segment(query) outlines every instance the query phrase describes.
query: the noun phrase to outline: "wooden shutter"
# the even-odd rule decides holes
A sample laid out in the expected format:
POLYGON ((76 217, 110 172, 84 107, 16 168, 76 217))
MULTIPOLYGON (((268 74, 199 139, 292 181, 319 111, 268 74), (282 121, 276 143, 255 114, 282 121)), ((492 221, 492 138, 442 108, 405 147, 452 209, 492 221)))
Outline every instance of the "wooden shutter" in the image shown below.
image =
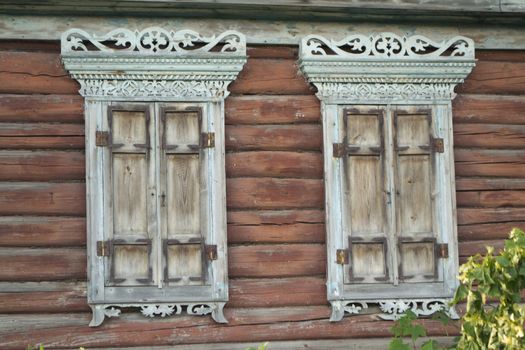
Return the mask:
POLYGON ((396 231, 398 250, 398 265, 399 281, 404 282, 415 282, 432 281, 438 279, 437 262, 437 245, 434 212, 434 147, 432 127, 432 110, 412 108, 398 108, 393 114, 396 206, 396 231))
POLYGON ((205 281, 206 266, 204 257, 205 253, 205 242, 201 225, 201 218, 205 216, 201 211, 201 162, 203 157, 201 153, 201 109, 190 109, 182 110, 174 108, 163 108, 161 112, 162 143, 161 170, 161 209, 163 221, 163 255, 162 260, 164 279, 164 283, 168 285, 202 285, 205 281))
POLYGON ((104 243, 105 249, 109 254, 110 264, 108 281, 110 285, 148 285, 153 283, 153 273, 155 262, 153 251, 153 242, 156 236, 155 221, 155 210, 154 193, 150 193, 154 179, 154 161, 151 156, 150 141, 150 118, 148 106, 131 104, 123 106, 113 106, 108 108, 108 126, 110 131, 102 145, 109 148, 109 179, 108 194, 111 205, 109 218, 110 224, 109 240, 104 243))
POLYGON ((346 225, 348 244, 348 262, 345 266, 345 283, 384 283, 390 280, 388 235, 386 202, 389 198, 385 184, 385 145, 384 110, 367 107, 348 108, 343 110, 343 144, 338 146, 342 151, 344 170, 344 192, 343 197, 344 215, 347 221, 346 225))

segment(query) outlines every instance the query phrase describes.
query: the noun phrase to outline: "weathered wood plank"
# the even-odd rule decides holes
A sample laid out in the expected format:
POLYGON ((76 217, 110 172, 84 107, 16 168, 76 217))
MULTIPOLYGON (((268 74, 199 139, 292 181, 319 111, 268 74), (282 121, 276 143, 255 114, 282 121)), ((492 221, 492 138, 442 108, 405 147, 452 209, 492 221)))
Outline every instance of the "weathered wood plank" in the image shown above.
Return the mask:
POLYGON ((306 124, 302 125, 288 125, 244 126, 226 126, 225 139, 226 149, 230 151, 235 150, 271 150, 275 151, 280 150, 313 150, 317 151, 321 150, 322 144, 322 133, 320 125, 313 125, 306 124))
POLYGON ((504 94, 519 95, 525 93, 525 62, 491 61, 478 61, 476 65, 464 83, 458 86, 457 91, 460 93, 487 94, 504 94))
POLYGON ((458 226, 458 239, 461 241, 484 240, 491 240, 504 239, 508 238, 510 232, 512 228, 516 227, 525 229, 525 221, 514 221, 512 222, 493 223, 487 224, 483 224, 461 225, 458 226))
POLYGON ((272 224, 277 225, 301 223, 325 223, 325 214, 323 210, 263 210, 259 211, 243 210, 237 211, 233 210, 229 210, 227 214, 229 224, 242 225, 255 225, 272 224))
POLYGON ((84 136, 84 127, 80 124, 76 124, 36 123, 0 123, 0 137, 6 137, 10 136, 15 137, 25 137, 48 136, 84 136))
MULTIPOLYGON (((145 346, 196 343, 227 342, 231 341, 240 342, 246 341, 259 342, 270 339, 274 341, 293 339, 321 339, 390 337, 392 322, 378 320, 372 315, 363 315, 344 318, 341 322, 332 323, 326 318, 329 311, 327 307, 308 307, 304 308, 291 308, 289 312, 272 309, 260 309, 244 310, 240 309, 226 310, 226 316, 230 321, 229 327, 213 324, 209 317, 194 317, 182 316, 159 319, 154 322, 135 313, 121 315, 118 320, 110 320, 97 329, 84 326, 89 321, 90 314, 67 315, 61 314, 44 316, 28 315, 10 317, 2 332, 2 344, 5 349, 18 349, 26 347, 28 339, 34 339, 43 343, 46 348, 67 348, 83 346, 88 348, 110 346, 145 346), (248 313, 252 315, 248 318, 243 317, 248 313)), ((428 330, 429 335, 446 334, 457 335, 456 323, 445 328, 436 321, 421 319, 420 323, 428 330)))
POLYGON ((248 60, 243 69, 237 78, 231 85, 229 89, 232 94, 287 94, 291 95, 306 94, 311 94, 310 88, 307 82, 299 73, 298 68, 294 59, 262 59, 257 58, 248 60))
POLYGON ((11 248, 0 248, 0 263, 2 267, 0 271, 0 280, 7 281, 50 281, 72 279, 86 279, 86 252, 85 248, 51 248, 47 249, 11 248))
POLYGON ((326 281, 324 277, 294 277, 290 278, 268 279, 230 279, 230 299, 228 303, 228 308, 247 307, 270 307, 289 306, 312 305, 324 305, 327 303, 326 298, 326 281))
POLYGON ((0 148, 9 149, 31 149, 35 148, 62 149, 83 149, 85 143, 83 126, 80 124, 48 124, 40 123, 36 124, 32 123, 0 123, 0 148))
POLYGON ((308 276, 324 274, 326 267, 326 247, 321 244, 290 244, 286 245, 241 246, 229 247, 229 276, 233 278, 240 277, 279 277, 308 276))
POLYGON ((514 190, 510 191, 506 190, 500 190, 498 191, 480 191, 458 192, 456 196, 457 200, 457 205, 461 207, 482 207, 486 208, 509 207, 520 207, 525 206, 525 191, 518 191, 514 190))
POLYGON ((33 52, 46 52, 55 53, 60 52, 60 43, 58 40, 50 41, 21 40, 0 40, 0 51, 10 51, 33 52))
POLYGON ((74 216, 85 215, 85 185, 82 183, 0 183, 0 215, 70 215, 74 216))
POLYGON ((324 224, 305 224, 300 223, 296 224, 274 225, 228 225, 228 244, 251 243, 324 243, 326 234, 324 224))
POLYGON ((0 122, 52 122, 83 123, 83 98, 78 95, 0 95, 0 122))
POLYGON ((454 127, 454 145, 457 147, 479 147, 497 149, 505 149, 525 148, 525 125, 513 125, 491 124, 456 124, 454 127))
POLYGON ((516 150, 483 150, 461 149, 455 149, 455 162, 456 176, 466 176, 508 177, 525 178, 525 152, 516 150))
POLYGON ((269 95, 265 96, 233 96, 226 99, 225 104, 225 112, 226 124, 275 124, 298 123, 316 123, 320 122, 320 103, 316 96, 308 95, 276 96, 269 95))
POLYGON ((479 190, 525 190, 525 179, 515 178, 456 178, 456 191, 479 190))
POLYGON ((266 151, 260 151, 258 152, 250 152, 230 153, 226 155, 226 173, 228 177, 249 177, 253 176, 268 177, 288 177, 311 178, 322 179, 323 171, 322 154, 318 153, 300 152, 266 151))
POLYGON ((525 208, 458 208, 457 213, 458 225, 479 224, 488 223, 503 223, 516 221, 517 222, 522 221, 525 216, 525 208))
POLYGON ((322 208, 324 204, 323 184, 321 180, 301 179, 243 178, 227 179, 227 206, 231 209, 269 209, 302 208, 322 208))
POLYGON ((0 151, 0 168, 3 170, 0 173, 0 181, 45 181, 68 180, 83 180, 85 176, 85 158, 82 152, 43 151, 0 151))
POLYGON ((47 217, 8 216, 4 217, 0 217, 0 246, 37 246, 41 247, 48 246, 83 246, 86 242, 86 222, 85 218, 66 217, 47 217))
POLYGON ((493 247, 496 253, 503 248, 504 244, 504 240, 484 240, 482 241, 476 241, 460 242, 458 246, 459 256, 464 257, 469 257, 479 253, 480 254, 485 254, 487 251, 487 247, 493 247))
POLYGON ((85 290, 83 291, 65 291, 43 292, 7 293, 0 292, 0 312, 13 314, 16 313, 63 313, 86 312, 90 310, 87 301, 87 295, 85 290))
POLYGON ((521 62, 525 62, 525 52, 520 50, 476 50, 476 59, 483 61, 500 61, 521 62))
POLYGON ((521 96, 485 95, 460 94, 453 101, 453 117, 455 125, 459 123, 477 123, 500 124, 525 124, 525 115, 523 111, 525 108, 525 97, 521 96))
POLYGON ((262 45, 258 46, 247 46, 247 54, 249 58, 262 58, 285 59, 297 59, 298 54, 298 50, 297 46, 265 46, 262 45))
POLYGON ((84 149, 85 140, 83 136, 63 136, 57 137, 51 136, 28 136, 4 137, 0 136, 0 149, 84 149))

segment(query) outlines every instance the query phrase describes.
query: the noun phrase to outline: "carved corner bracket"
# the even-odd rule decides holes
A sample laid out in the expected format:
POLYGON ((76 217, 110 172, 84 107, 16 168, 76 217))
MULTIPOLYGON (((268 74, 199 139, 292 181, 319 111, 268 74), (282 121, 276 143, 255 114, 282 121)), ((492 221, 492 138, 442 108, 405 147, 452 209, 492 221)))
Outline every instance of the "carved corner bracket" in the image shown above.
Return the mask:
POLYGON ((446 312, 451 319, 460 319, 454 307, 449 305, 450 299, 387 299, 385 300, 363 300, 351 301, 345 300, 331 301, 332 311, 330 321, 335 322, 339 321, 344 317, 345 313, 350 314, 359 314, 373 305, 378 307, 381 312, 377 316, 384 320, 396 320, 409 310, 413 312, 416 316, 429 316, 437 312, 442 311, 446 312))
POLYGON ((146 317, 154 317, 158 316, 163 318, 170 316, 179 315, 184 312, 189 315, 204 316, 211 314, 211 316, 217 323, 228 323, 223 311, 226 302, 207 302, 203 303, 169 303, 137 304, 98 304, 90 305, 93 314, 89 327, 96 327, 102 324, 105 318, 120 317, 122 308, 140 308, 140 312, 146 317))
POLYGON ((184 100, 201 101, 223 99, 228 95, 227 87, 236 77, 246 61, 246 40, 243 34, 233 31, 226 31, 218 35, 205 36, 190 30, 173 31, 158 27, 150 27, 141 31, 119 28, 101 36, 91 35, 80 29, 71 29, 63 33, 61 40, 61 53, 65 68, 81 85, 80 92, 82 96, 99 99, 110 99, 121 98, 129 100, 147 98, 151 100, 184 100))
POLYGON ((424 101, 443 100, 450 100, 455 97, 454 88, 456 84, 462 83, 475 65, 474 52, 474 43, 471 39, 460 36, 438 42, 419 35, 403 36, 386 32, 375 35, 352 34, 339 41, 331 40, 315 35, 309 35, 302 40, 300 46, 300 68, 310 83, 314 84, 318 90, 317 96, 322 100, 337 103, 350 100, 366 102, 377 102, 382 103, 394 100, 420 100, 424 101))

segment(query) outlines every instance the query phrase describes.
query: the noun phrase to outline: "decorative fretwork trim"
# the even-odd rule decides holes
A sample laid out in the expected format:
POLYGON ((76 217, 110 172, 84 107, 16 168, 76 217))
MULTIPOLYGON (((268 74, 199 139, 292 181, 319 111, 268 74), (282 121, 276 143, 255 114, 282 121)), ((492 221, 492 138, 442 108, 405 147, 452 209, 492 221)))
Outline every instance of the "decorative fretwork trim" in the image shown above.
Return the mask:
POLYGON ((99 304, 91 305, 93 316, 90 326, 93 327, 99 326, 104 321, 105 317, 118 317, 121 313, 121 308, 140 308, 141 313, 147 317, 153 317, 157 316, 164 317, 175 315, 179 315, 185 312, 189 315, 202 316, 211 314, 212 318, 219 323, 228 323, 224 316, 223 311, 225 304, 224 302, 208 302, 200 303, 164 303, 142 304, 99 304))
POLYGON ((352 314, 359 314, 370 306, 378 306, 382 313, 378 315, 381 319, 388 320, 397 320, 410 309, 416 316, 429 316, 439 311, 444 311, 453 319, 458 319, 459 317, 454 308, 449 305, 450 299, 387 299, 385 300, 368 300, 350 301, 346 300, 336 301, 331 301, 332 309, 332 313, 330 321, 338 321, 342 319, 345 313, 352 314))

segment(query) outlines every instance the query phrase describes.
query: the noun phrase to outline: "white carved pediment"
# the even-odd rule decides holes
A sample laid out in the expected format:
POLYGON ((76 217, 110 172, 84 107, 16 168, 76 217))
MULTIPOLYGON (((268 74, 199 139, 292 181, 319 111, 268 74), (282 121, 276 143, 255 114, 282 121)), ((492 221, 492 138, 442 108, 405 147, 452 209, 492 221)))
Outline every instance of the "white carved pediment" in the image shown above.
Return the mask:
POLYGON ((131 100, 135 99, 162 100, 189 100, 200 101, 226 98, 228 94, 227 85, 235 79, 246 61, 246 41, 244 35, 235 31, 226 31, 218 35, 206 36, 190 30, 173 31, 157 27, 150 27, 140 31, 120 28, 103 35, 92 35, 81 29, 71 29, 63 33, 61 40, 62 60, 70 75, 81 84, 80 92, 83 96, 101 99, 110 99, 121 98, 131 100))

